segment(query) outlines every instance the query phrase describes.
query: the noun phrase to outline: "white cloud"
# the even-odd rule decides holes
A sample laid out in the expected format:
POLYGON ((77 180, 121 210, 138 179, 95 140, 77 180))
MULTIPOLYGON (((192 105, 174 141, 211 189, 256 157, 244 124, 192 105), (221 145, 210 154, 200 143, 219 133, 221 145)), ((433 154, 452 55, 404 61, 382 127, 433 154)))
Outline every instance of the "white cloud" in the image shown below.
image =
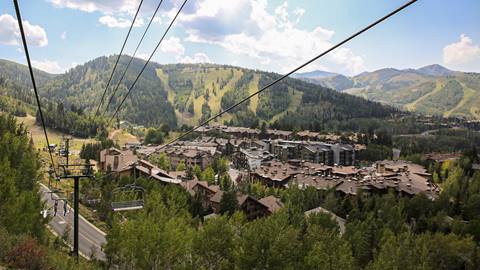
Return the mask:
POLYGON ((182 63, 210 63, 212 62, 208 56, 204 53, 195 53, 193 57, 188 56, 182 57, 178 57, 177 60, 178 61, 182 63))
POLYGON ((55 7, 62 8, 66 8, 75 9, 87 12, 93 12, 98 11, 107 14, 122 12, 130 12, 137 9, 139 0, 49 0, 55 7))
MULTIPOLYGON (((104 25, 111 28, 125 28, 130 27, 131 23, 131 20, 121 18, 117 18, 109 15, 106 15, 99 18, 99 22, 104 25)), ((142 18, 138 18, 135 20, 134 27, 139 27, 144 25, 144 22, 142 18)))
MULTIPOLYGON (((218 45, 237 55, 250 57, 257 64, 263 65, 267 69, 279 72, 285 72, 329 48, 333 45, 331 40, 335 32, 319 26, 312 30, 307 30, 296 27, 306 10, 299 8, 290 11, 287 1, 275 8, 273 13, 267 11, 267 0, 237 0, 233 3, 229 1, 204 0, 198 4, 197 12, 180 18, 181 25, 185 28, 188 35, 185 41, 218 45)), ((329 67, 335 71, 350 74, 355 74, 364 70, 364 58, 355 54, 350 48, 342 48, 331 53, 321 60, 311 64, 308 68, 311 69, 329 67)))
POLYGON ((275 10, 275 14, 283 21, 287 21, 289 16, 288 9, 288 3, 286 2, 285 1, 282 5, 278 6, 275 10))
POLYGON ((185 48, 182 44, 179 38, 175 37, 171 37, 164 40, 160 46, 160 50, 164 53, 169 53, 174 54, 177 62, 184 63, 210 63, 212 62, 208 56, 208 55, 202 52, 195 53, 193 56, 185 56, 185 48))
MULTIPOLYGON (((161 24, 162 22, 161 18, 156 16, 156 17, 153 18, 153 23, 156 23, 161 24)), ((152 17, 148 18, 151 19, 151 18, 152 17)))
POLYGON ((145 53, 138 53, 134 56, 136 57, 144 60, 149 60, 147 59, 151 56, 149 54, 145 53))
POLYGON ((61 35, 61 39, 64 40, 66 40, 67 36, 67 32, 65 31, 63 31, 61 35))
POLYGON ((62 73, 66 70, 60 66, 57 62, 48 60, 42 60, 40 61, 36 60, 32 60, 32 66, 36 68, 46 72, 51 73, 57 74, 62 73))
POLYGON ((480 57, 480 48, 478 45, 474 45, 472 39, 464 34, 461 34, 460 39, 458 42, 448 45, 443 48, 443 62, 447 64, 451 64, 455 65, 468 63, 480 57))
MULTIPOLYGON (((2 14, 0 17, 0 44, 9 45, 21 45, 21 37, 20 32, 16 18, 15 18, 9 14, 2 14)), ((48 45, 48 41, 47 36, 45 30, 41 26, 37 25, 33 25, 24 19, 23 24, 24 30, 26 34, 27 43, 30 45, 41 47, 48 45)))
MULTIPOLYGON (((135 14, 140 3, 140 0, 45 0, 51 3, 55 8, 67 8, 90 13, 97 12, 107 15, 133 16, 135 14)), ((144 18, 149 18, 158 5, 158 0, 144 0, 143 2, 138 16, 144 18)), ((159 14, 166 11, 172 11, 178 8, 181 0, 163 0, 161 7, 161 11, 159 14)), ((191 12, 197 5, 193 2, 185 7, 184 12, 191 12)), ((155 22, 159 22, 157 19, 155 22)))
POLYGON ((167 53, 173 53, 176 55, 182 55, 185 53, 185 49, 183 45, 180 43, 180 39, 176 37, 171 37, 163 41, 160 48, 162 52, 167 53))

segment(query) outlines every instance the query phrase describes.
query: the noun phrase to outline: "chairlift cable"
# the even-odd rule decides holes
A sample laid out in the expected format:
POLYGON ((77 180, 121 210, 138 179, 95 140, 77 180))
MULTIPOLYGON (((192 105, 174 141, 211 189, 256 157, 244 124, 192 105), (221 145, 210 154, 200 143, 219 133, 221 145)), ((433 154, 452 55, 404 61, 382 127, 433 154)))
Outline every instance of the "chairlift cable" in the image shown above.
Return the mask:
POLYGON ((163 1, 164 0, 160 0, 160 1, 144 32, 132 56, 131 56, 129 61, 123 73, 111 95, 109 99, 105 109, 102 115, 103 117, 107 112, 109 107, 114 97, 117 92, 120 85, 127 72, 128 69, 138 50, 143 40, 159 9, 163 1))
POLYGON ((124 49, 132 29, 135 23, 138 14, 143 3, 143 0, 141 0, 131 24, 126 37, 124 41, 120 52, 117 58, 115 63, 108 81, 103 93, 100 101, 98 105, 95 113, 94 118, 98 115, 100 108, 102 105, 104 101, 105 96, 112 79, 117 66, 124 49))
POLYGON ((163 40, 178 16, 188 0, 184 0, 183 4, 181 6, 175 16, 170 23, 168 27, 165 31, 163 35, 146 62, 145 63, 140 72, 137 76, 133 83, 128 90, 126 94, 119 105, 114 112, 114 113, 109 120, 108 123, 112 123, 111 122, 115 117, 124 103, 127 98, 136 84, 138 80, 149 63, 154 54, 161 44, 163 40))
POLYGON ((34 75, 27 44, 26 38, 21 17, 19 5, 17 0, 14 0, 14 3, 21 36, 26 58, 27 60, 29 71, 32 82, 33 87, 35 96, 40 117, 48 149, 52 168, 56 177, 57 175, 55 169, 55 165, 52 152, 50 145, 43 114, 41 106, 41 103, 38 92, 34 75))

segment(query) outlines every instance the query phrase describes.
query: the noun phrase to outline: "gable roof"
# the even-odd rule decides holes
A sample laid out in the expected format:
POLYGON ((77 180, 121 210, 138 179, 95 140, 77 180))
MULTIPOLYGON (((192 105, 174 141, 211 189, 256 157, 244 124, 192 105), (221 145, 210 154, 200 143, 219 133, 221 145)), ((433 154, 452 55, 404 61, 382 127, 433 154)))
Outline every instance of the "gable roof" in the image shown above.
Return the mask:
POLYGON ((270 212, 271 213, 273 213, 279 211, 282 207, 283 209, 284 205, 279 198, 276 197, 272 195, 265 197, 260 199, 259 202, 260 202, 266 206, 267 206, 270 212))

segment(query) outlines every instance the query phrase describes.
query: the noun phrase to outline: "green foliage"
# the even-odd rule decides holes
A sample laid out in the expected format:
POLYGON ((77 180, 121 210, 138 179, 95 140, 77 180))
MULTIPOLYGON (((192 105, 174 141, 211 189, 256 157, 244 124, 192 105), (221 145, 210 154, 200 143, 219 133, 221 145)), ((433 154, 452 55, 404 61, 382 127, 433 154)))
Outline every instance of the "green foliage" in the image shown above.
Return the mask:
MULTIPOLYGON (((99 118, 95 119, 95 121, 83 113, 82 109, 76 109, 76 107, 72 106, 73 111, 65 109, 63 103, 59 103, 56 105, 51 103, 41 109, 45 120, 45 125, 61 132, 84 138, 96 136, 99 130, 105 129, 105 124, 103 120, 99 118)), ((37 124, 41 126, 41 121, 39 113, 37 111, 36 120, 37 124)))
MULTIPOLYGON (((52 79, 48 80, 40 89, 40 93, 46 93, 42 96, 54 102, 62 101, 67 106, 73 105, 86 111, 94 111, 100 99, 107 82, 111 71, 118 55, 113 55, 108 57, 100 57, 88 62, 83 65, 79 65, 64 74, 56 76, 52 79)), ((163 123, 173 127, 176 126, 176 120, 172 106, 167 102, 167 94, 165 90, 165 86, 157 76, 156 71, 158 64, 150 63, 145 69, 128 98, 123 105, 118 117, 134 123, 150 126, 159 126, 163 123)), ((112 110, 117 107, 130 87, 146 61, 136 58, 132 62, 126 75, 112 100, 109 110, 112 110)), ((130 59, 129 56, 122 56, 117 67, 122 70, 125 69, 127 64, 130 59)), ((115 76, 112 81, 112 85, 116 86, 118 81, 119 77, 115 76)), ((107 95, 105 105, 110 97, 107 95)), ((103 106, 101 112, 105 111, 105 106, 103 106)))
POLYGON ((208 166, 210 167, 204 168, 206 169, 202 171, 199 178, 202 181, 207 181, 209 185, 211 185, 215 184, 215 172, 212 167, 208 166))
POLYGON ((365 150, 360 151, 356 156, 359 160, 372 161, 382 160, 389 159, 392 157, 392 149, 386 146, 375 144, 368 144, 365 150))
POLYGON ((230 217, 237 209, 238 202, 237 198, 236 191, 232 190, 230 191, 224 192, 220 202, 220 213, 229 215, 230 217))
POLYGON ((251 110, 245 109, 247 110, 236 112, 233 117, 228 123, 227 121, 227 125, 236 126, 241 126, 253 128, 257 128, 259 124, 259 120, 251 110))
POLYGON ((236 263, 240 269, 295 269, 301 265, 302 251, 301 241, 297 237, 300 233, 299 229, 288 225, 288 216, 284 211, 267 219, 259 219, 245 225, 240 235, 238 246, 238 250, 239 254, 236 263))
POLYGON ((169 171, 173 168, 171 168, 171 163, 169 158, 166 154, 162 152, 163 153, 154 154, 150 156, 149 157, 149 161, 153 164, 164 170, 169 171))
POLYGON ((192 248, 197 252, 194 252, 194 269, 232 269, 234 262, 234 252, 235 245, 234 240, 235 235, 234 228, 229 223, 228 219, 224 216, 208 220, 204 223, 202 228, 194 235, 192 248))
POLYGON ((160 129, 149 128, 145 136, 144 141, 145 144, 152 144, 159 145, 163 143, 165 135, 163 131, 160 129))
POLYGON ((36 184, 38 177, 39 164, 36 153, 30 144, 25 128, 21 125, 17 125, 13 117, 2 114, 0 118, 0 160, 2 160, 0 167, 1 174, 0 179, 0 212, 0 225, 5 227, 10 233, 17 234, 22 234, 27 233, 39 238, 43 237, 44 232, 43 225, 45 222, 39 214, 42 204, 38 195, 38 188, 36 184))
POLYGON ((212 116, 212 112, 209 105, 207 101, 205 101, 202 105, 202 106, 201 110, 202 114, 200 121, 201 122, 203 122, 210 118, 212 116))
MULTIPOLYGON (((290 104, 292 100, 291 96, 289 93, 289 88, 284 84, 276 84, 270 88, 266 91, 259 94, 259 102, 257 108, 256 115, 261 118, 267 120, 271 119, 275 115, 280 113, 286 110, 290 104)), ((259 82, 259 88, 262 88, 269 83, 270 83, 274 80, 267 75, 261 75, 259 82)))
POLYGON ((17 100, 8 96, 0 96, 0 110, 4 112, 7 112, 15 116, 24 117, 27 115, 28 106, 19 100, 17 100))
POLYGON ((452 130, 454 129, 440 129, 431 136, 394 136, 393 143, 394 147, 402 149, 402 155, 408 155, 420 153, 443 152, 456 152, 467 151, 475 147, 480 148, 480 134, 472 130, 460 129, 452 130))
MULTIPOLYGON (((249 95, 248 87, 250 82, 253 78, 254 74, 253 72, 245 72, 239 80, 235 84, 233 91, 226 92, 223 96, 221 100, 221 106, 223 110, 228 109, 236 103, 245 98, 249 95)), ((239 106, 233 109, 232 112, 236 112, 245 110, 248 107, 250 100, 246 101, 239 106)))
MULTIPOLYGON (((288 130, 292 130, 297 129, 320 130, 324 129, 324 123, 333 120, 342 121, 354 118, 384 118, 391 114, 397 112, 393 108, 381 105, 377 103, 358 99, 358 98, 350 95, 339 93, 333 90, 318 86, 313 85, 299 80, 287 78, 279 84, 303 92, 301 104, 294 112, 288 112, 272 125, 273 128, 288 130)), ((274 80, 278 75, 271 74, 274 80)))
POLYGON ((186 166, 184 161, 182 159, 178 164, 176 168, 174 169, 177 171, 184 171, 186 170, 186 166))
POLYGON ((305 258, 305 266, 309 269, 328 269, 332 270, 336 269, 341 270, 339 269, 351 270, 355 269, 354 260, 350 246, 348 242, 340 237, 339 236, 337 231, 331 231, 320 229, 315 226, 309 227, 306 237, 310 240, 312 246, 305 258))
POLYGON ((99 143, 89 143, 82 145, 82 147, 80 153, 80 158, 87 160, 94 160, 99 161, 100 159, 100 153, 103 149, 107 149, 112 147, 115 145, 113 141, 109 139, 104 139, 99 143))
POLYGON ((421 101, 416 107, 418 111, 430 114, 438 114, 442 115, 443 113, 452 109, 463 99, 464 90, 461 84, 456 80, 451 79, 447 81, 443 87, 437 92, 435 92, 423 99, 421 101))

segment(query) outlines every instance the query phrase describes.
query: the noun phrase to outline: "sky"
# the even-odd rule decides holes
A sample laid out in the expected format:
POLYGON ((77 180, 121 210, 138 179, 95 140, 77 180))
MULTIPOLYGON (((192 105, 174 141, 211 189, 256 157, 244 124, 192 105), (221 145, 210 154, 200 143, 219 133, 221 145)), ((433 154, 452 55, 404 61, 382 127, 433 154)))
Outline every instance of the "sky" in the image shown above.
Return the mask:
MULTIPOLYGON (((281 73, 286 73, 360 29, 403 4, 400 0, 189 0, 152 59, 159 63, 212 63, 232 65, 281 73)), ((323 70, 352 76, 364 72, 389 67, 401 69, 416 68, 432 64, 439 64, 454 70, 480 72, 480 0, 420 0, 403 11, 305 68, 301 71, 323 70)), ((34 66, 50 73, 63 73, 71 68, 100 56, 118 54, 120 50, 140 0, 19 0, 31 58, 34 66)), ((9 0, 2 0, 0 6, 0 59, 6 59, 21 63, 26 63, 21 43, 13 2, 9 0)), ((149 57, 183 0, 164 0, 136 56, 145 59, 149 57)), ((144 0, 124 52, 131 55, 160 0, 144 0)))

